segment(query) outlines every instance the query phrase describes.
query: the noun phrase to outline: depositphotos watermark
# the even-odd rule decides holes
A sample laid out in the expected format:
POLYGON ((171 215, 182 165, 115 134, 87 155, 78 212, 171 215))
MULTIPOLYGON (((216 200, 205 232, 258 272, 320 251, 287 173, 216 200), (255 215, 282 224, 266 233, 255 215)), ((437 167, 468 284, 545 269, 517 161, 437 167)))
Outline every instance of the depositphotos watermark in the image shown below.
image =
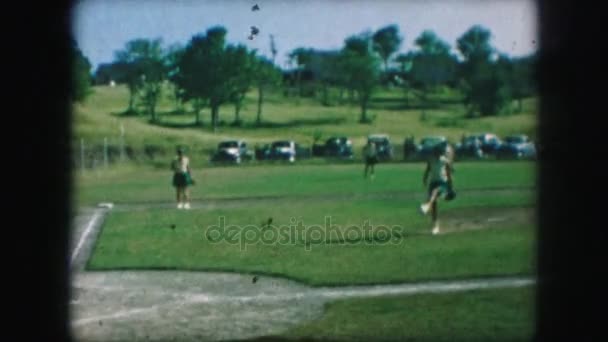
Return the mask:
POLYGON ((208 226, 204 233, 207 240, 211 243, 223 243, 233 245, 239 245, 241 250, 246 250, 248 246, 259 244, 268 245, 303 245, 308 252, 312 247, 326 244, 347 245, 363 244, 368 245, 376 245, 399 244, 402 240, 403 227, 396 225, 389 226, 385 225, 374 225, 368 220, 364 221, 362 225, 353 225, 343 226, 332 224, 332 216, 325 216, 323 225, 305 225, 303 221, 295 218, 290 218, 290 224, 284 225, 274 225, 270 223, 258 225, 226 225, 226 217, 219 216, 217 225, 208 226))

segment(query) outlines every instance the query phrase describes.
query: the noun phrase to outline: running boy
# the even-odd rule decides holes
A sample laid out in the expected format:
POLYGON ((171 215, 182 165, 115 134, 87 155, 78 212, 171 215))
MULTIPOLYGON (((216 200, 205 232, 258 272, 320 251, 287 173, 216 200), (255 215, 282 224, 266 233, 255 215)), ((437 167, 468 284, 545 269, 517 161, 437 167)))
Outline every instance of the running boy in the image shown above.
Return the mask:
POLYGON ((440 143, 433 149, 433 156, 429 159, 423 178, 423 184, 428 187, 429 200, 421 205, 420 209, 423 214, 426 214, 431 211, 433 227, 432 232, 434 235, 439 234, 440 230, 438 218, 437 199, 442 195, 447 195, 446 199, 452 199, 455 195, 452 189, 452 167, 450 159, 444 155, 446 147, 440 143), (428 183, 429 179, 430 175, 430 184, 428 183))

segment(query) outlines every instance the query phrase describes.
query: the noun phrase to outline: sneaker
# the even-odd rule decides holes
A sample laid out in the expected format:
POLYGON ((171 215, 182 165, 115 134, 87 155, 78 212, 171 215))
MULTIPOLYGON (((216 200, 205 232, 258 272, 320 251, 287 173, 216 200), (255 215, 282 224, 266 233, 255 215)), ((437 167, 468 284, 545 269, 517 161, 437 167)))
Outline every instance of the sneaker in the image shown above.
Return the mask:
POLYGON ((183 209, 184 206, 183 203, 179 202, 181 203, 178 203, 177 208, 178 209, 183 209))
POLYGON ((190 209, 191 208, 189 203, 185 203, 184 205, 184 209, 190 209))
POLYGON ((422 204, 421 204, 419 209, 420 209, 421 214, 425 215, 429 212, 430 208, 430 204, 426 203, 422 204))
POLYGON ((432 234, 435 235, 439 234, 440 232, 439 227, 438 225, 434 227, 432 231, 432 234))

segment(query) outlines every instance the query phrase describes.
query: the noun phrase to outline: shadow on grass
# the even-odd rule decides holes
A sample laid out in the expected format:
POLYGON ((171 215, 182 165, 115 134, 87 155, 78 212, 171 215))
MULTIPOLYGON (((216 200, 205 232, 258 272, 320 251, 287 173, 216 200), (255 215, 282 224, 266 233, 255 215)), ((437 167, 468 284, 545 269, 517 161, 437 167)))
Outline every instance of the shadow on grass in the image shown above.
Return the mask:
POLYGON ((439 109, 443 106, 448 105, 457 105, 462 104, 462 99, 429 99, 428 103, 424 103, 418 99, 411 99, 406 102, 405 98, 383 97, 375 97, 370 100, 369 108, 391 110, 411 110, 434 109, 439 109))
POLYGON ((165 128, 189 128, 204 127, 206 126, 202 123, 190 122, 164 122, 160 120, 158 120, 154 122, 152 121, 148 121, 149 124, 165 128))
POLYGON ((342 124, 346 122, 346 118, 320 118, 316 119, 298 119, 280 123, 263 121, 259 124, 254 122, 252 123, 243 123, 241 127, 245 129, 266 128, 285 128, 305 126, 330 125, 335 125, 342 124))
POLYGON ((144 115, 133 109, 126 109, 126 110, 119 112, 112 112, 109 114, 113 116, 126 117, 136 117, 142 115, 144 115))

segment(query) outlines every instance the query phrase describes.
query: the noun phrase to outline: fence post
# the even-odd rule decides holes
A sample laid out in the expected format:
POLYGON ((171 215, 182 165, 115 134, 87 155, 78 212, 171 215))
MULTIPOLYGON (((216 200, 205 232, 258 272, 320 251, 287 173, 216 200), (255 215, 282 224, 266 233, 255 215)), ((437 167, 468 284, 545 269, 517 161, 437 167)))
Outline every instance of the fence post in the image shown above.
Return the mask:
POLYGON ((84 151, 85 149, 84 140, 85 139, 81 138, 81 171, 83 175, 85 171, 85 155, 84 151))
POLYGON ((108 169, 108 146, 107 137, 104 137, 104 168, 108 169))

